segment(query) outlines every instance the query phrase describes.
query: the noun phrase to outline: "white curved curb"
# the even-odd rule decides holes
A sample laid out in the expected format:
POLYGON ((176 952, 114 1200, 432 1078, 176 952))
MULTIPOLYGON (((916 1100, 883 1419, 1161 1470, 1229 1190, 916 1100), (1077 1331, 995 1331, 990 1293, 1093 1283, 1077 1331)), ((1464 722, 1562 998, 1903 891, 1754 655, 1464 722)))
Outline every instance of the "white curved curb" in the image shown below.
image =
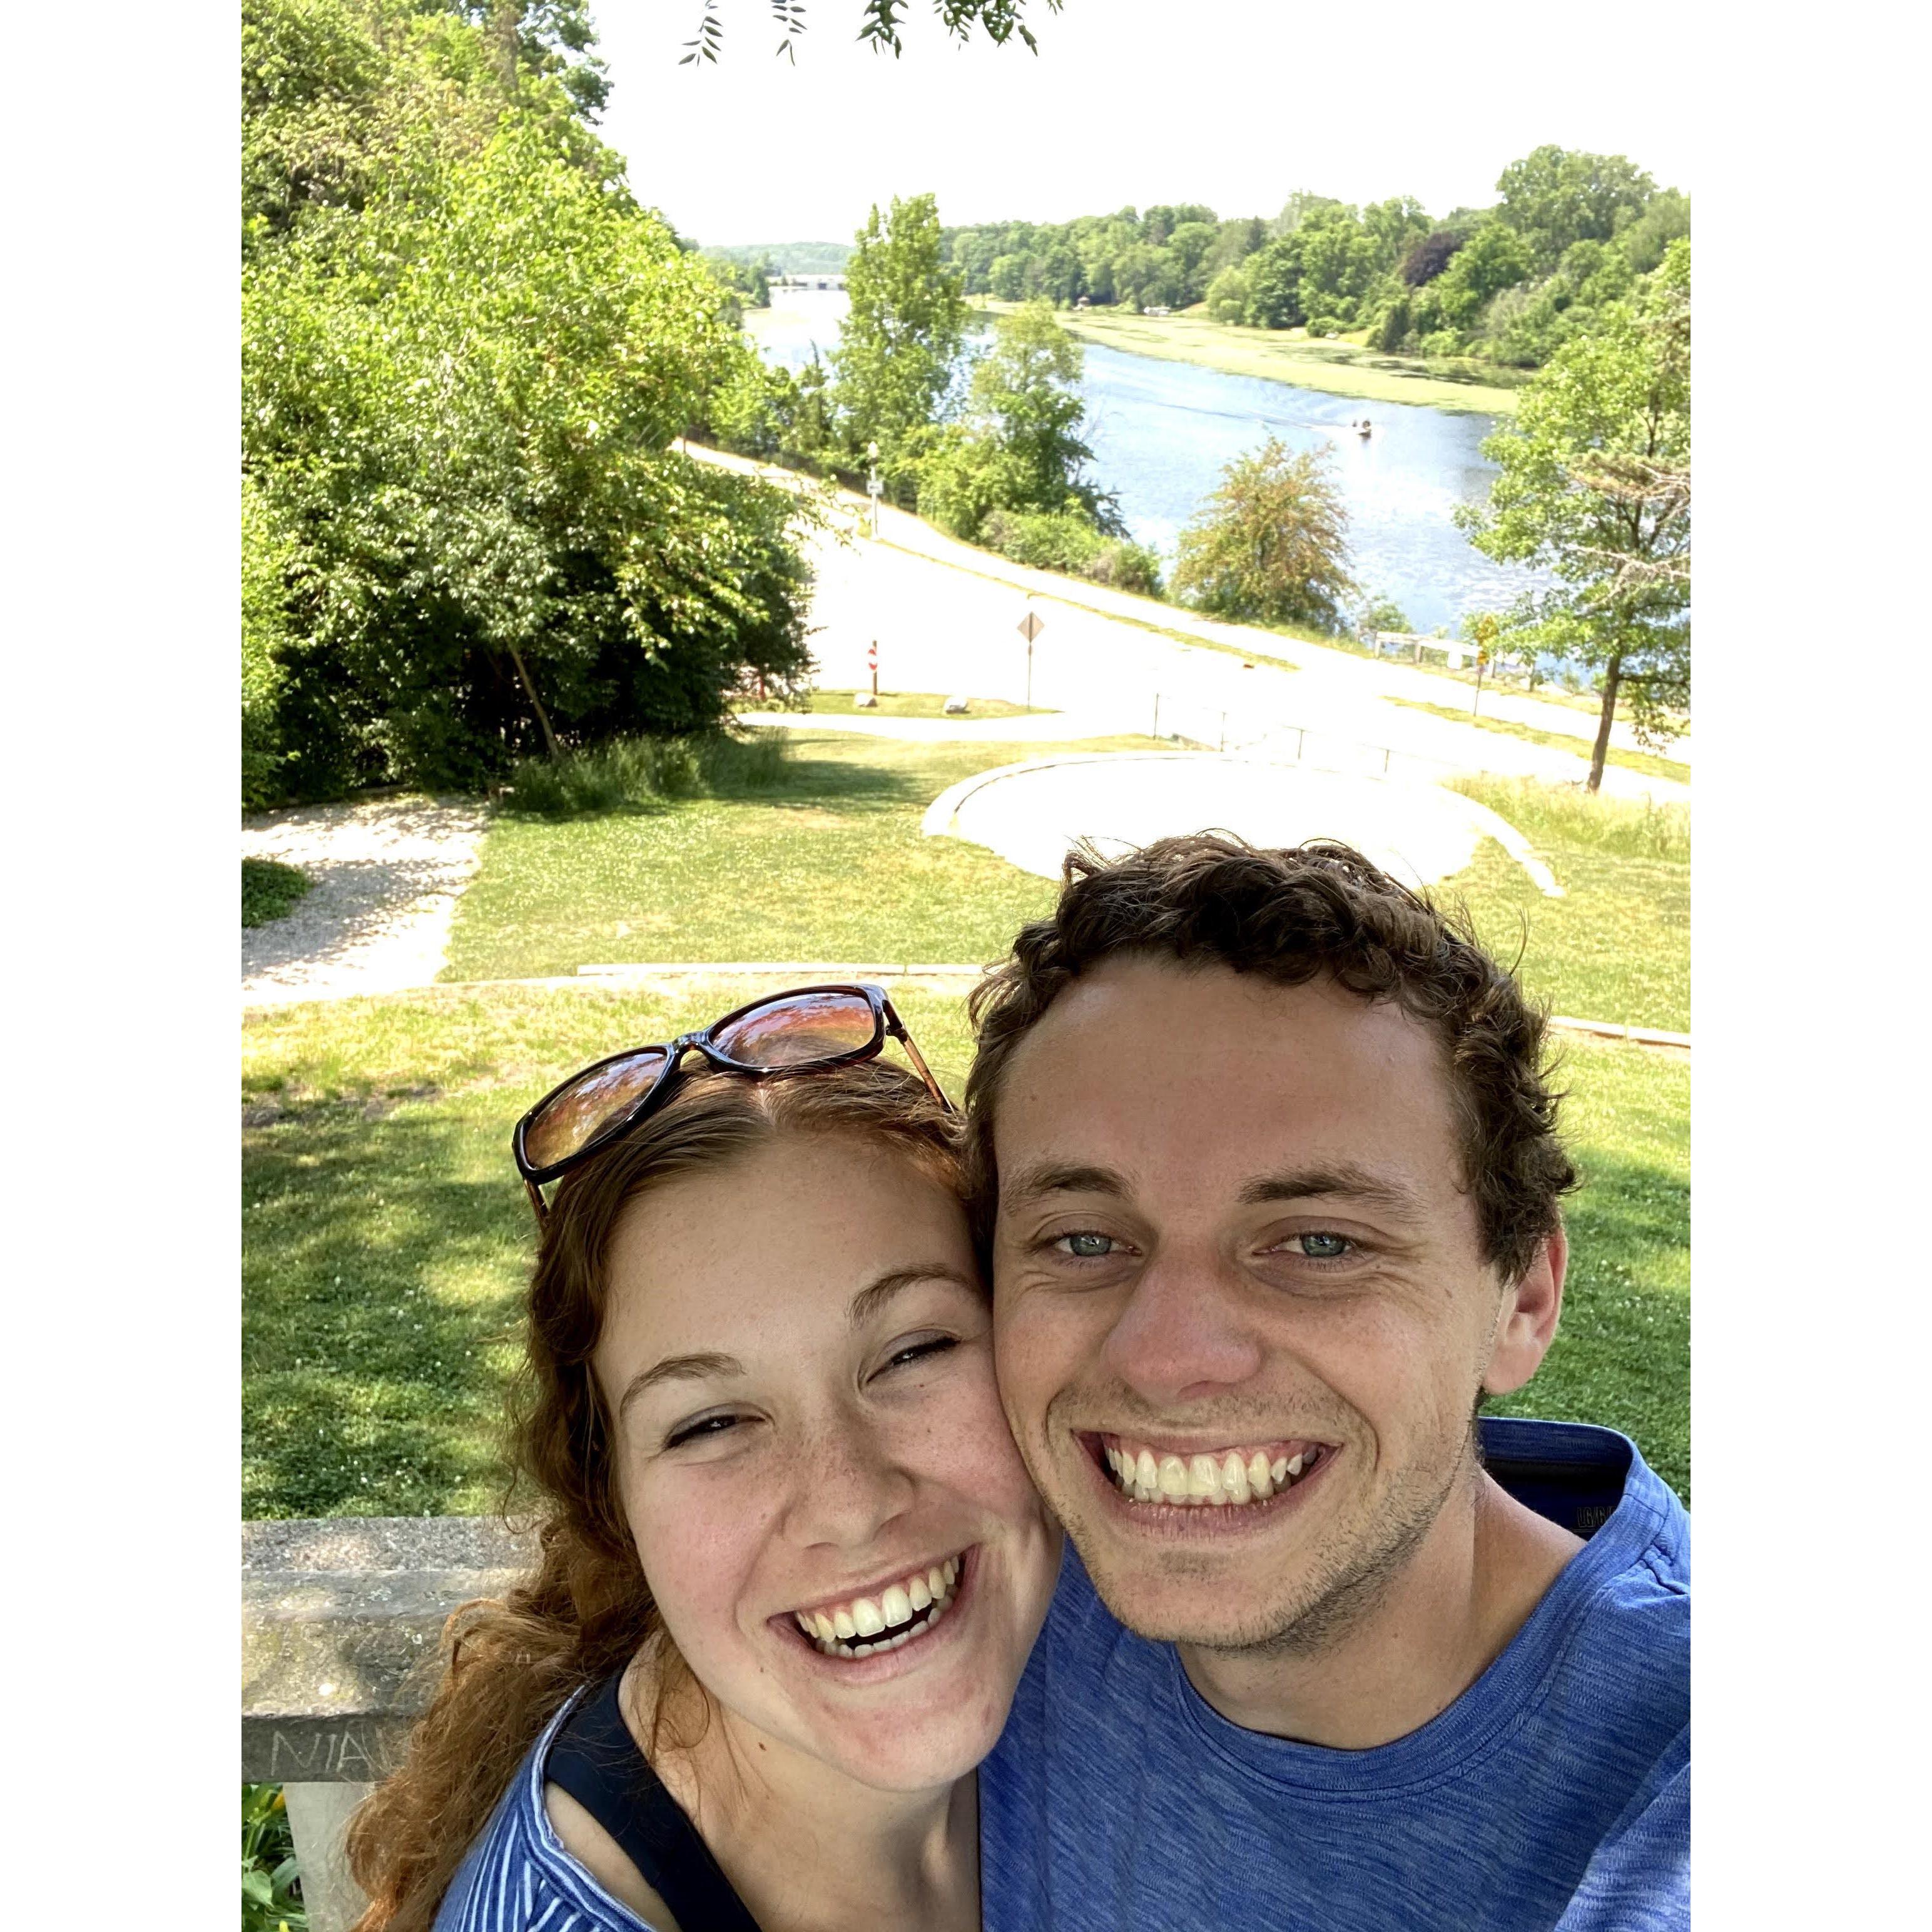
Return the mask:
MULTIPOLYGON (((946 789, 928 807, 920 823, 923 836, 965 837, 957 825, 961 807, 976 793, 1003 780, 1038 770, 1100 763, 1197 761, 1211 756, 1218 764, 1270 766, 1293 771, 1306 769, 1294 762, 1193 752, 1070 754, 1017 762, 978 773, 946 789)), ((1453 794, 1469 820, 1521 866, 1541 893, 1551 897, 1566 896, 1564 890, 1523 834, 1496 812, 1460 793, 1453 794)), ((1347 774, 1360 782, 1413 786, 1413 782, 1388 779, 1370 774, 1347 774)))

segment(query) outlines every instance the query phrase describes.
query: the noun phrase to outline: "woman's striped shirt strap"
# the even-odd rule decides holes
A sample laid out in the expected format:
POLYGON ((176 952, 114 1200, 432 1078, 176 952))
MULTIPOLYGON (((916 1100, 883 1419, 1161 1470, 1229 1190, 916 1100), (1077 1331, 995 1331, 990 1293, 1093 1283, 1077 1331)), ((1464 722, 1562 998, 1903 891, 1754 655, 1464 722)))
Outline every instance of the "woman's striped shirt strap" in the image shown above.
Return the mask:
POLYGON ((578 1700, 574 1697, 552 1720, 520 1766, 504 1796, 454 1875, 435 1920, 434 1932, 661 1932, 611 1895, 566 1850, 548 1820, 544 1800, 544 1768, 550 1742, 578 1700))

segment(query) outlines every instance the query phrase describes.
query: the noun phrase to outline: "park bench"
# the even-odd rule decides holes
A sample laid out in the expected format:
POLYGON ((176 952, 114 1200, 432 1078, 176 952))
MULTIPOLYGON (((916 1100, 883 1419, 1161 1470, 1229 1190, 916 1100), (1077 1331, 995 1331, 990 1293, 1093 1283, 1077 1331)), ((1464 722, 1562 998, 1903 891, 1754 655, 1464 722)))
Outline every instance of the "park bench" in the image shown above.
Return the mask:
POLYGON ((246 1522, 243 1527, 242 1780, 283 1784, 312 1932, 347 1932, 364 1903, 345 1869, 341 1841, 350 1814, 376 1783, 397 1766, 412 1723, 431 1698, 442 1672, 440 1636, 446 1617, 465 1600, 505 1593, 535 1562, 535 1542, 494 1519, 344 1518, 246 1522))

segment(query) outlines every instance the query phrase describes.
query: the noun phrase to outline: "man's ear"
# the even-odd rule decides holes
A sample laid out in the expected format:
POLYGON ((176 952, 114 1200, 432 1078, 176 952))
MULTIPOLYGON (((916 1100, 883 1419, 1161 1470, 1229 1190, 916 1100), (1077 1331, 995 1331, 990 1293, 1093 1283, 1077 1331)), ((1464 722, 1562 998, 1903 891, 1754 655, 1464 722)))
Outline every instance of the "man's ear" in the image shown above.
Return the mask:
POLYGON ((1504 1292, 1492 1334, 1490 1359, 1482 1378, 1483 1390, 1490 1395, 1508 1394, 1527 1384, 1538 1368, 1556 1332, 1561 1308, 1568 1258, 1567 1238, 1561 1227, 1540 1243, 1521 1279, 1504 1292))

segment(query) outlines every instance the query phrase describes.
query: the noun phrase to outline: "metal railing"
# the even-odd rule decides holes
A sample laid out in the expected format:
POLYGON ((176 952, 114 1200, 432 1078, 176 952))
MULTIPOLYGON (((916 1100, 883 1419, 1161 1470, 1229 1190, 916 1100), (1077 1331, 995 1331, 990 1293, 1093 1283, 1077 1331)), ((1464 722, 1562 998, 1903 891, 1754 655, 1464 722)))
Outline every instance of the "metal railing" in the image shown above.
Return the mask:
POLYGON ((1470 769, 1466 765, 1353 739, 1290 721, 1256 717, 1239 711, 1195 704, 1156 692, 1153 702, 1152 736, 1192 747, 1257 757, 1273 761, 1354 776, 1437 778, 1470 769))

